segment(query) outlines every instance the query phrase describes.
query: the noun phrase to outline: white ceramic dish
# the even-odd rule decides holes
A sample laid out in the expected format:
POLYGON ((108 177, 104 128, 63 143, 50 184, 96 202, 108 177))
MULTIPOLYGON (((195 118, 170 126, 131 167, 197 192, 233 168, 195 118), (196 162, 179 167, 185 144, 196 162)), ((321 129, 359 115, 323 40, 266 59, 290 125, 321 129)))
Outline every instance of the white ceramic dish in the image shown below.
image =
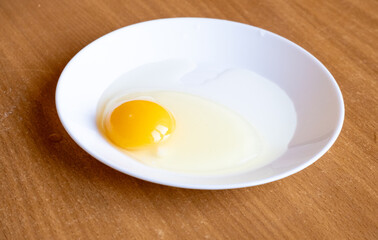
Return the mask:
POLYGON ((94 157, 105 164, 126 174, 149 181, 170 186, 198 189, 226 189, 252 186, 267 183, 286 177, 303 169, 319 159, 333 144, 341 131, 344 117, 344 106, 340 89, 329 71, 313 56, 299 46, 284 38, 259 28, 239 23, 223 20, 200 18, 174 18, 149 21, 122 28, 103 36, 80 51, 67 65, 60 77, 56 92, 56 104, 59 117, 64 127, 77 144, 94 157), (287 152, 273 162, 257 170, 228 176, 191 176, 149 167, 132 159, 119 151, 106 141, 96 127, 96 109, 100 96, 110 83, 126 72, 145 63, 161 61, 166 59, 190 59, 197 62, 221 66, 230 66, 248 69, 257 73, 274 82, 287 92, 294 103, 297 114, 297 127, 287 152))

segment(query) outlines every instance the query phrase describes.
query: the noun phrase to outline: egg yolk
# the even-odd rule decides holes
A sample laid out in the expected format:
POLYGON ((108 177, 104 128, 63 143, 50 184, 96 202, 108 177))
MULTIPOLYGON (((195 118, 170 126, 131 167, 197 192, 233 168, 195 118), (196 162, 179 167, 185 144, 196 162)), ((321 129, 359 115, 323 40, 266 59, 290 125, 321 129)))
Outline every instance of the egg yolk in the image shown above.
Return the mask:
POLYGON ((157 103, 145 100, 131 100, 133 101, 128 101, 115 108, 107 118, 105 122, 105 133, 110 140, 119 147, 129 150, 138 149, 150 146, 159 143, 168 137, 174 129, 175 125, 175 121, 172 115, 165 109, 157 103))

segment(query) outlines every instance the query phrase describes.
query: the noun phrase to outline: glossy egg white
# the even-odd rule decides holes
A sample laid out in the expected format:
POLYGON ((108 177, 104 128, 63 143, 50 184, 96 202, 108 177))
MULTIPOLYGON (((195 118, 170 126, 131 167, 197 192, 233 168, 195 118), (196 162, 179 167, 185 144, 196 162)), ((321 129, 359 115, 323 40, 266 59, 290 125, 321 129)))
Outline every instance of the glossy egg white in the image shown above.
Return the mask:
MULTIPOLYGON (((153 101, 164 107, 174 116, 176 123, 176 128, 169 138, 156 146, 134 151, 120 150, 134 159, 150 166, 177 172, 206 175, 227 174, 249 171, 268 164, 287 150, 288 144, 294 132, 296 124, 296 115, 293 103, 284 91, 268 80, 248 70, 236 69, 224 69, 220 71, 215 68, 198 67, 196 63, 185 60, 174 59, 143 65, 126 73, 108 87, 100 100, 98 110, 98 123, 100 130, 112 110, 126 101, 141 99, 153 101), (242 112, 236 113, 231 105, 227 107, 216 99, 210 99, 215 92, 217 96, 222 95, 221 89, 226 85, 233 84, 240 81, 238 93, 248 84, 248 89, 253 89, 252 93, 237 96, 242 101, 265 102, 264 106, 258 105, 252 115, 244 117, 242 112), (275 95, 273 103, 269 94, 260 94, 267 92, 275 95), (258 121, 262 113, 264 121, 258 121)), ((237 97, 232 95, 224 98, 237 97)))

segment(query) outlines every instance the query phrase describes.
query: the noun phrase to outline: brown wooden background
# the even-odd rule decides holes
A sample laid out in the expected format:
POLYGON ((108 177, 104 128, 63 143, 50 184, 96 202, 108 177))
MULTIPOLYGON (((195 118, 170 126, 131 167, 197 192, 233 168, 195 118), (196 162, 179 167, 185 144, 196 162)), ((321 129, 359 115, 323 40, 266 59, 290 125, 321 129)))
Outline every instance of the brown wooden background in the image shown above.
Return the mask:
POLYGON ((0 0, 0 239, 373 239, 378 239, 377 154, 377 114, 378 0, 349 0, 321 1, 317 0, 215 1, 178 1, 65 0, 0 0), (323 62, 339 83, 345 99, 346 119, 341 135, 329 152, 313 165, 297 174, 276 182, 256 187, 232 190, 206 191, 179 189, 148 183, 120 173, 100 163, 81 150, 66 134, 59 121, 55 110, 54 93, 58 78, 65 65, 80 49, 97 38, 115 29, 145 20, 181 16, 208 17, 233 20, 253 25, 278 33, 305 48, 323 62))

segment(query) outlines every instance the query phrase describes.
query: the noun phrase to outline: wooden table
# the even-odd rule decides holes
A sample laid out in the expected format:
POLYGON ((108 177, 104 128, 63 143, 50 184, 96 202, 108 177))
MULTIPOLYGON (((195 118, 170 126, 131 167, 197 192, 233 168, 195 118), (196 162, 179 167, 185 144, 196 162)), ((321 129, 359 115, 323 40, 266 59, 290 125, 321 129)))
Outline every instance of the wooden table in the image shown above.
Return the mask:
POLYGON ((88 0, 84 1, 38 0, 1 0, 0 8, 0 239, 378 239, 377 154, 377 118, 378 2, 374 0, 349 0, 327 1, 312 0, 222 1, 154 1, 88 0), (317 162, 299 173, 279 181, 251 188, 216 191, 187 190, 163 186, 136 179, 113 170, 88 155, 71 140, 60 123, 55 109, 54 92, 60 73, 69 60, 83 47, 104 34, 124 26, 146 20, 181 16, 222 18, 254 25, 279 34, 302 46, 321 60, 334 76, 343 92, 346 108, 346 118, 340 137, 330 151, 317 162))

